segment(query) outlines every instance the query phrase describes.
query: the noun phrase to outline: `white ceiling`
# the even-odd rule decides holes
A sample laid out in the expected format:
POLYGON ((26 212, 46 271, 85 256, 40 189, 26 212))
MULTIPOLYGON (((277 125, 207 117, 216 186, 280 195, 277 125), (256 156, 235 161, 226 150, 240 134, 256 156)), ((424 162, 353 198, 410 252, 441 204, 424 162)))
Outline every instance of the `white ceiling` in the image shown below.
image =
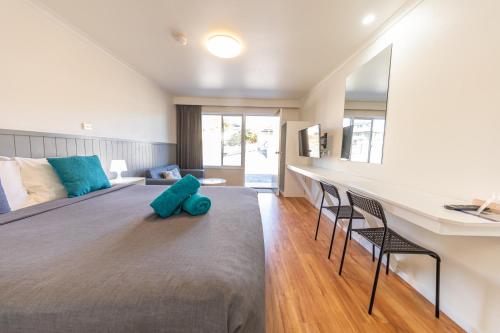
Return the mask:
POLYGON ((32 0, 41 4, 68 24, 87 34, 93 41, 159 84, 173 95, 261 98, 300 98, 315 84, 335 68, 370 36, 377 28, 408 1, 405 0, 193 0, 32 0), (208 53, 204 47, 205 38, 212 32, 230 32, 243 41, 245 50, 239 57, 232 59, 219 59, 208 53), (174 41, 170 34, 172 30, 179 30, 186 34, 189 42, 185 47, 174 41), (371 26, 363 26, 360 21, 367 13, 374 13, 377 18, 371 26))

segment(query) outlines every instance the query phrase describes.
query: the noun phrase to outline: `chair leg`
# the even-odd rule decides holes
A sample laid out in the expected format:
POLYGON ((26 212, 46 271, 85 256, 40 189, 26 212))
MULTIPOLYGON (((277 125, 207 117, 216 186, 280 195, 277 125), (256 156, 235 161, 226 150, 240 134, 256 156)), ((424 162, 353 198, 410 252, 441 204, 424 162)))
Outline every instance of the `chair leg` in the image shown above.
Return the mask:
POLYGON ((387 253, 386 268, 386 275, 390 274, 389 273, 390 261, 390 253, 387 253))
POLYGON ((348 228, 346 235, 345 240, 342 257, 339 271, 339 275, 341 275, 345 257, 349 235, 351 231, 352 225, 352 215, 349 221, 348 228))
POLYGON ((436 255, 436 291, 435 310, 435 317, 438 318, 439 318, 440 313, 439 304, 440 298, 439 300, 440 288, 440 264, 441 260, 439 256, 436 255))
POLYGON ((372 312, 373 306, 376 292, 381 264, 382 259, 383 255, 382 256, 383 252, 381 250, 378 260, 377 267, 374 280, 370 302, 368 312, 371 316, 372 312))
POLYGON ((375 246, 376 245, 372 244, 372 262, 375 262, 375 246))
POLYGON ((317 240, 317 236, 318 236, 320 222, 322 211, 324 200, 325 195, 323 191, 322 201, 321 199, 321 204, 320 208, 317 222, 317 226, 315 236, 315 238, 313 239, 317 240))
POLYGON ((330 245, 329 250, 328 259, 330 259, 332 251, 334 239, 338 222, 338 218, 336 215, 335 219, 334 226, 332 233, 330 245))

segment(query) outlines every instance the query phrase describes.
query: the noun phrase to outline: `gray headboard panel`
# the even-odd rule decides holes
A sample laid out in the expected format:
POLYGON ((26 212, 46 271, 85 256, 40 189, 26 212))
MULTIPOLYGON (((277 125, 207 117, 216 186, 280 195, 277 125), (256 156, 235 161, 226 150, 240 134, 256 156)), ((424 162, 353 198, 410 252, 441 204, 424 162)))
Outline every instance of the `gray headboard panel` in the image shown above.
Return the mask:
POLYGON ((176 144, 144 142, 98 137, 93 137, 70 135, 0 129, 0 155, 11 157, 15 156, 36 158, 51 157, 60 157, 78 155, 98 155, 105 170, 109 174, 110 161, 114 159, 125 159, 129 170, 124 176, 143 176, 146 169, 173 163, 176 159, 176 144))

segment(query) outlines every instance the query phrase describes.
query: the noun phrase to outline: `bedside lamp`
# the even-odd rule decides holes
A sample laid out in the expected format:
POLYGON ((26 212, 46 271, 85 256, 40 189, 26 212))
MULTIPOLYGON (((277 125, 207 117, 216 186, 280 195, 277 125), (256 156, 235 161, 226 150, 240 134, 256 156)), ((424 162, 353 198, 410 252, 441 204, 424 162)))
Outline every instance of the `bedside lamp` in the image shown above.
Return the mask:
POLYGON ((126 162, 125 160, 112 160, 110 166, 110 172, 115 172, 117 175, 116 179, 122 179, 122 177, 121 173, 125 171, 127 171, 127 167, 126 162))

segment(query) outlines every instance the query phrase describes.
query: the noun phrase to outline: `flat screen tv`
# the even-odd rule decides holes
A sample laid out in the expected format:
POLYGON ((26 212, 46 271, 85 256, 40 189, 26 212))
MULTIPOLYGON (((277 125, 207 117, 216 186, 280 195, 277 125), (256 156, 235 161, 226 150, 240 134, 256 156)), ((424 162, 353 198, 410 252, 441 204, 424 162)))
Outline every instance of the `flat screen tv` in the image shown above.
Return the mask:
POLYGON ((320 125, 318 124, 313 126, 300 130, 298 134, 299 136, 299 155, 302 156, 316 158, 320 158, 320 125))

